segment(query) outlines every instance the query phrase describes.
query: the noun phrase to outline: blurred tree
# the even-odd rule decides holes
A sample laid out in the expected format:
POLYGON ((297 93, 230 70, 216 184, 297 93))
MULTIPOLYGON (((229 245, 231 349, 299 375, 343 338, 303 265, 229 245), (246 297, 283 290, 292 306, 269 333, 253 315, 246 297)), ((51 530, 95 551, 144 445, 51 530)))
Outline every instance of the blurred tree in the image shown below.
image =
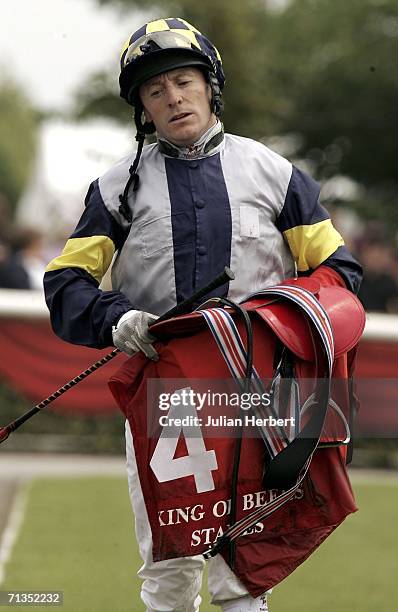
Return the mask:
POLYGON ((398 96, 398 73, 396 69, 396 59, 398 55, 398 1, 392 0, 294 0, 280 16, 274 41, 280 53, 278 64, 270 82, 278 95, 284 91, 289 101, 281 110, 279 120, 286 132, 293 130, 300 133, 299 154, 311 158, 318 168, 321 179, 339 172, 346 174, 367 185, 383 184, 398 180, 396 166, 398 139, 392 136, 398 133, 398 114, 395 109, 398 96))
POLYGON ((131 120, 133 114, 131 107, 123 103, 118 94, 118 86, 116 76, 104 71, 97 71, 89 76, 83 85, 77 89, 75 96, 75 108, 72 114, 78 119, 85 119, 94 116, 104 116, 112 118, 123 123, 131 120))
POLYGON ((8 80, 0 81, 0 192, 7 200, 13 210, 28 180, 30 174, 35 151, 37 115, 17 85, 8 80))
POLYGON ((395 161, 398 154, 398 114, 396 110, 396 101, 398 97, 398 74, 395 64, 398 53, 398 2, 393 0, 293 0, 279 18, 273 41, 279 53, 278 62, 271 79, 273 89, 279 98, 285 91, 287 103, 279 107, 278 124, 283 126, 282 133, 298 132, 296 155, 311 160, 317 178, 321 180, 337 174, 346 174, 366 187, 364 199, 354 204, 362 217, 382 220, 393 238, 398 226, 398 175, 395 161))

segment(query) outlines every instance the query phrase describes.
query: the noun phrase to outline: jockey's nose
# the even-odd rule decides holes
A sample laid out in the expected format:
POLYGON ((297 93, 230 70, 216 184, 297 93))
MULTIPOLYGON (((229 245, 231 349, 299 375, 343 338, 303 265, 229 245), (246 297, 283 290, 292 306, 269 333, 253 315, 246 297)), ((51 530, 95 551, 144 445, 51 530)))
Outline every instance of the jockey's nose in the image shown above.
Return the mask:
POLYGON ((178 104, 182 101, 182 94, 179 88, 179 87, 172 83, 168 82, 166 86, 165 97, 166 97, 166 101, 169 106, 172 106, 178 104))

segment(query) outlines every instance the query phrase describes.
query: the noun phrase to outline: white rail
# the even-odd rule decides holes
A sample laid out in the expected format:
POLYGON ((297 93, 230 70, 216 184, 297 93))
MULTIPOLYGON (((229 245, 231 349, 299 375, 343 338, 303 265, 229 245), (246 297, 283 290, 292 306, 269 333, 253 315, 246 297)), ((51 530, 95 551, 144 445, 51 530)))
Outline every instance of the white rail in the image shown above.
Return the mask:
POLYGON ((36 318, 48 318, 49 314, 42 291, 18 290, 0 289, 0 317, 5 318, 23 318, 27 319, 36 318))
MULTIPOLYGON (((44 319, 49 317, 48 309, 45 303, 44 296, 41 291, 11 290, 2 289, 0 292, 0 318, 44 319)), ((377 340, 398 341, 398 315, 394 315, 370 312, 372 313, 367 313, 364 336, 368 341, 377 340)))

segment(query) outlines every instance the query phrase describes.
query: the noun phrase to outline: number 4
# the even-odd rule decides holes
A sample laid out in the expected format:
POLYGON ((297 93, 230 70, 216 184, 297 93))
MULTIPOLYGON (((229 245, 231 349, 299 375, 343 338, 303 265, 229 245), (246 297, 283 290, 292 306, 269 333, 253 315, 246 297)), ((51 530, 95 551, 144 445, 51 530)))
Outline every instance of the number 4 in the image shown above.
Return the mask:
POLYGON ((186 390, 181 389, 174 392, 174 396, 180 394, 181 402, 177 405, 173 405, 170 409, 167 416, 170 424, 164 427, 158 441, 150 463, 150 466, 159 482, 167 482, 191 475, 194 476, 196 488, 198 493, 215 490, 214 480, 211 471, 218 469, 216 455, 214 450, 206 450, 200 425, 175 425, 173 419, 184 419, 193 424, 197 418, 197 412, 194 404, 184 404, 181 397, 181 392, 186 390), (184 436, 188 452, 186 456, 175 458, 174 457, 181 432, 184 436))

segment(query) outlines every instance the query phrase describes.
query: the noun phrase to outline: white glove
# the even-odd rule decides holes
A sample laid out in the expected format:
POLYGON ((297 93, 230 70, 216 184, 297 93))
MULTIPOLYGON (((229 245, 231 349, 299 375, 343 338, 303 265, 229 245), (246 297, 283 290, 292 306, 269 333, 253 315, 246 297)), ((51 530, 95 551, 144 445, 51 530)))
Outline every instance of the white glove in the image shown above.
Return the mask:
POLYGON ((157 352, 151 344, 156 338, 149 333, 148 329, 148 325, 157 319, 158 317, 147 312, 135 310, 129 310, 120 318, 116 326, 112 328, 113 343, 118 349, 130 355, 132 355, 141 350, 148 358, 156 361, 159 357, 157 352))

